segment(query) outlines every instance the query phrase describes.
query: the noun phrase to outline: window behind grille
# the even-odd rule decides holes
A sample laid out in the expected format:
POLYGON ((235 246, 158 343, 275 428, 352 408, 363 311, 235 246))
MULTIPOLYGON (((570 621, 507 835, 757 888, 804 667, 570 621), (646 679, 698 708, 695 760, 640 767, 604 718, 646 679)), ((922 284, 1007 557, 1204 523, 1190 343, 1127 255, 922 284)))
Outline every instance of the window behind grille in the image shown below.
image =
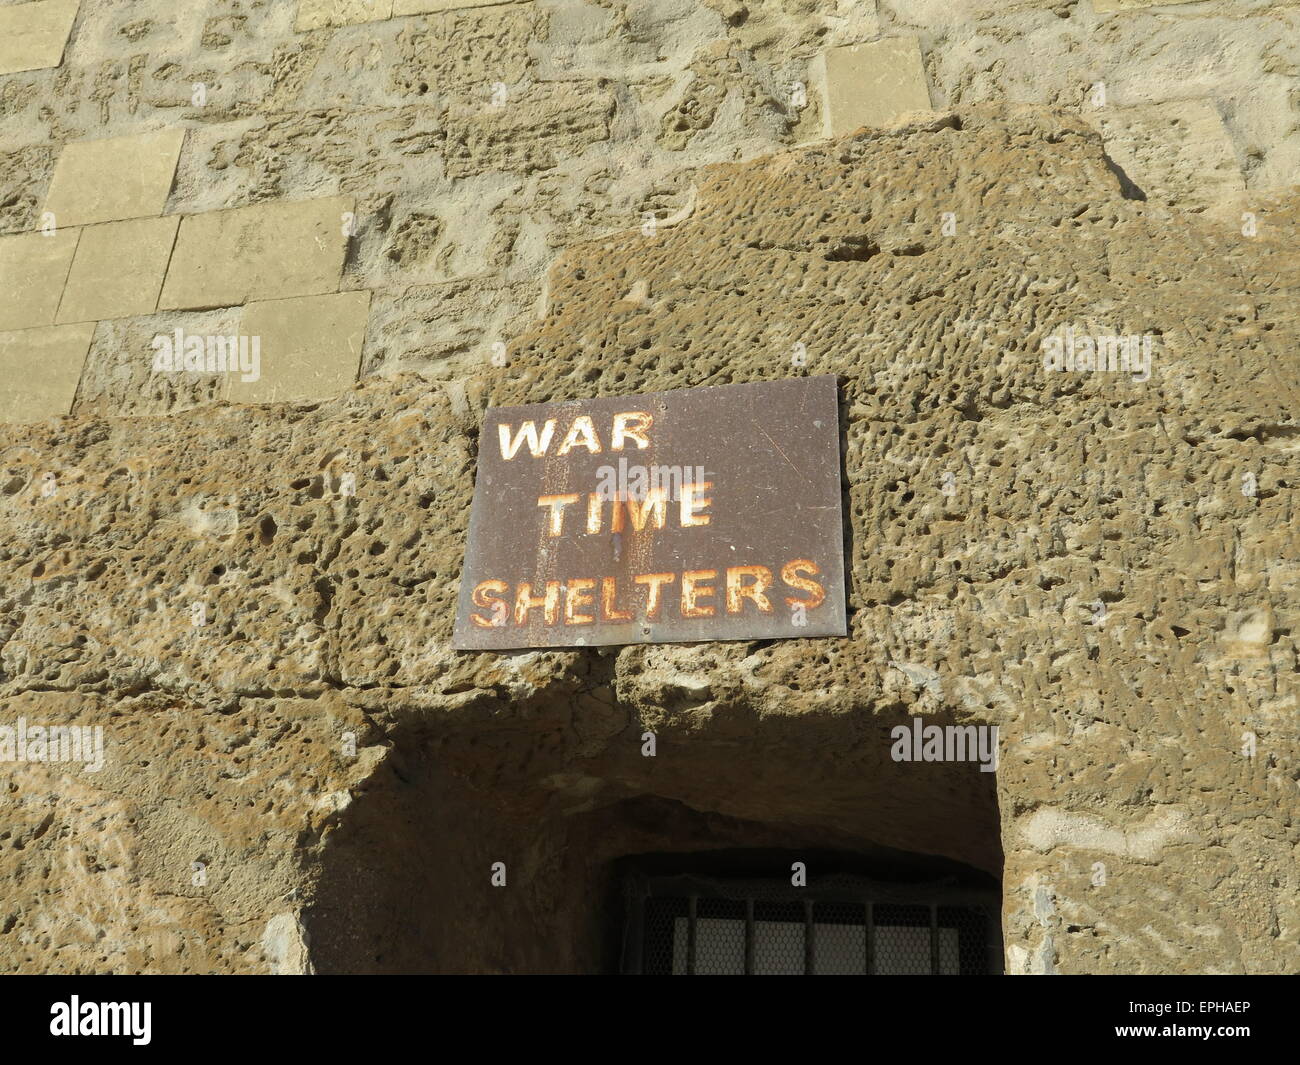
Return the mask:
POLYGON ((741 974, 890 975, 929 974, 969 975, 1002 972, 999 899, 993 893, 941 883, 923 884, 884 883, 849 875, 822 876, 801 889, 784 880, 730 879, 689 875, 652 877, 633 873, 626 885, 628 922, 624 941, 623 972, 674 975, 741 974))

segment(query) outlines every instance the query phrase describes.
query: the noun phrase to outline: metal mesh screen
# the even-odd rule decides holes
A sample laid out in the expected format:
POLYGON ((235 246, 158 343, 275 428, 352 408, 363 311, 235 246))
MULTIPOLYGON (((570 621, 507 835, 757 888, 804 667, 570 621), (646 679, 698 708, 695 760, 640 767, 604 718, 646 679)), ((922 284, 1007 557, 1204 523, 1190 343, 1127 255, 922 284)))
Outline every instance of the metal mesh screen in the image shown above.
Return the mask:
POLYGON ((940 958, 941 972, 970 973, 988 972, 990 924, 997 927, 986 912, 964 907, 938 906, 937 921, 940 932, 940 958))
MULTIPOLYGON (((698 975, 739 975, 745 973, 746 949, 746 905, 742 902, 727 900, 702 899, 697 901, 695 927, 695 953, 694 972, 698 975)), ((673 974, 678 975, 685 974, 689 956, 690 919, 678 918, 674 932, 674 955, 673 974)))
POLYGON ((867 972, 867 936, 866 907, 863 903, 814 903, 814 943, 812 972, 817 975, 859 975, 867 972))
POLYGON ((754 959, 753 974, 762 975, 803 974, 806 948, 804 906, 796 902, 755 902, 754 907, 753 939, 754 943, 754 959))
POLYGON ((995 902, 984 893, 947 891, 932 886, 876 885, 860 878, 837 878, 829 898, 776 881, 730 881, 684 877, 642 882, 632 894, 631 957, 625 960, 625 971, 649 974, 696 975, 974 975, 1000 972, 1000 941, 995 902), (916 902, 894 901, 909 894, 916 902))
POLYGON ((875 973, 883 975, 909 975, 931 973, 931 947, 930 907, 925 906, 897 905, 881 905, 874 908, 875 955, 875 973))
POLYGON ((681 921, 688 919, 688 900, 680 898, 651 898, 646 901, 644 915, 644 972, 648 974, 678 974, 674 964, 678 946, 675 940, 675 930, 681 921))

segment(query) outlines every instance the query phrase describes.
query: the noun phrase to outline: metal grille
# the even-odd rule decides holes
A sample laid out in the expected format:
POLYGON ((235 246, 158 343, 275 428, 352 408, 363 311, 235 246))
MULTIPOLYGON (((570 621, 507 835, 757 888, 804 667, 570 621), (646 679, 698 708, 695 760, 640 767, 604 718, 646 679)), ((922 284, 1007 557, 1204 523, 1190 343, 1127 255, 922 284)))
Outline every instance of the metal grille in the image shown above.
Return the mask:
POLYGON ((908 885, 879 883, 859 877, 828 877, 816 887, 795 888, 779 880, 728 880, 694 876, 654 877, 632 876, 628 883, 629 922, 625 941, 623 970, 630 973, 686 975, 972 975, 1002 972, 998 900, 989 892, 958 888, 950 884, 908 885))

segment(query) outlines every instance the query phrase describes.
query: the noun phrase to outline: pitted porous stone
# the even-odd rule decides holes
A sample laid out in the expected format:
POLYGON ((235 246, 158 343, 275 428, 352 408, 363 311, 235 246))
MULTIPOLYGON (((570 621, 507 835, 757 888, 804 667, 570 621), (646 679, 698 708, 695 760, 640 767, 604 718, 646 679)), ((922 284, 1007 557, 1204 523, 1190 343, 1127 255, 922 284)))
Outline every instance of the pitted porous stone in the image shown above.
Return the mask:
POLYGON ((500 169, 529 173, 553 168, 590 145, 606 140, 615 105, 613 93, 588 86, 544 84, 517 86, 498 81, 469 102, 454 102, 445 117, 445 130, 440 138, 447 174, 457 178, 500 169))
POLYGON ((167 311, 100 322, 90 347, 73 414, 103 417, 123 414, 161 414, 219 401, 226 395, 226 374, 215 372, 167 371, 155 367, 160 351, 174 350, 191 336, 201 338, 206 354, 207 338, 239 336, 241 307, 229 307, 208 311, 167 311))
POLYGON ((165 209, 185 135, 184 129, 173 128, 135 136, 74 143, 65 146, 55 168, 44 210, 53 214, 59 227, 161 215, 165 209))
POLYGON ((393 0, 298 0, 298 12, 295 28, 302 31, 377 21, 389 18, 392 14, 393 0))
POLYGON ((329 402, 210 408, 122 419, 105 405, 57 424, 9 428, 0 458, 0 697, 14 716, 109 727, 102 774, 54 764, 14 765, 9 819, 23 848, 0 849, 0 898, 10 900, 0 961, 7 970, 592 971, 603 963, 600 898, 615 858, 670 850, 787 847, 924 852, 1001 875, 1005 953, 1014 972, 1290 972, 1300 937, 1295 716, 1300 691, 1296 441, 1300 210, 1291 199, 1258 197, 1256 235, 1156 201, 1127 198, 1096 130, 1063 112, 965 109, 903 126, 697 170, 694 209, 677 224, 647 232, 637 225, 569 245, 550 271, 546 315, 509 341, 505 362, 435 386, 412 374, 368 379, 329 402), (804 372, 840 376, 849 638, 479 655, 448 650, 485 407, 784 378, 804 372), (913 717, 1001 729, 997 776, 961 764, 894 762, 889 731, 913 717), (1069 336, 1152 338, 1150 373, 1046 369, 1044 340, 1069 336), (503 859, 519 892, 486 890, 487 869, 503 859), (644 732, 656 733, 660 756, 641 757, 644 732))
POLYGON ((37 207, 43 198, 57 150, 47 145, 33 145, 0 155, 0 232, 18 232, 35 229, 41 220, 37 207))
POLYGON ((782 84, 775 78, 764 78, 744 51, 726 42, 718 42, 698 50, 691 60, 690 79, 680 97, 660 118, 658 143, 673 151, 682 151, 698 139, 702 142, 718 139, 720 129, 728 131, 737 124, 765 127, 774 139, 785 140, 804 116, 800 113, 812 104, 815 110, 815 98, 803 83, 782 84))
POLYGON ((878 9, 878 0, 836 0, 834 12, 828 17, 831 27, 825 39, 826 46, 859 43, 875 38, 880 33, 880 17, 878 9))
MULTIPOLYGON (((276 894, 277 883, 294 877, 293 849, 330 833, 341 817, 336 803, 321 801, 369 776, 385 753, 365 716, 334 699, 257 701, 212 718, 182 700, 145 696, 135 706, 153 720, 149 729, 122 728, 113 704, 92 694, 59 692, 10 700, 6 710, 35 724, 102 728, 107 759, 97 772, 64 762, 28 765, 30 785, 6 799, 6 828, 18 854, 28 847, 52 847, 41 874, 59 885, 58 893, 43 893, 37 875, 17 882, 5 875, 3 903, 11 932, 36 922, 35 934, 6 944, 5 966, 29 969, 41 964, 58 973, 85 971, 77 957, 90 957, 98 969, 127 972, 303 971, 302 931, 284 929, 285 896, 276 894), (174 764, 180 760, 198 802, 177 804, 174 764), (356 758, 333 757, 341 733, 356 736, 356 758), (292 765, 264 755, 287 742, 299 752, 292 765), (45 929, 62 929, 57 946, 45 947, 45 929), (45 801, 47 793, 61 796, 57 805, 45 801)), ((58 507, 58 496, 41 502, 58 507)))
POLYGON ((1036 9, 1061 9, 1061 0, 911 0, 904 12, 900 12, 897 21, 937 28, 944 28, 1007 16, 1015 17, 1030 14, 1036 9))

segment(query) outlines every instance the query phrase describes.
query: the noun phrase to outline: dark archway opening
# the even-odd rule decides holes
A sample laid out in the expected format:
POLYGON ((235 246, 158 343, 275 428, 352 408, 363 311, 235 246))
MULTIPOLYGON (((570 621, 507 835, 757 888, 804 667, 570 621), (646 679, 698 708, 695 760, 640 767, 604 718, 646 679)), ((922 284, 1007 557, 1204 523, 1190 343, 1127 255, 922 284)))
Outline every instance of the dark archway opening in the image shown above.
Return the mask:
MULTIPOLYGON (((652 759, 640 755, 640 724, 628 728, 629 738, 584 761, 565 754, 564 746, 542 759, 534 730, 477 730, 470 735, 405 735, 321 845, 319 878, 303 913, 312 964, 319 973, 616 973, 627 970, 628 876, 684 875, 789 884, 794 860, 807 864, 806 901, 927 907, 924 911, 884 912, 887 938, 914 949, 926 936, 901 929, 940 925, 954 915, 929 909, 950 904, 934 895, 937 888, 978 890, 996 911, 1003 857, 995 776, 970 763, 893 761, 889 756, 891 715, 830 720, 792 716, 759 722, 720 714, 652 759), (818 898, 833 877, 858 878, 850 898, 818 898), (504 884, 494 884, 492 869, 504 866, 504 884), (885 898, 880 886, 903 892, 885 898)), ((867 936, 865 910, 861 929, 836 932, 846 944, 867 936)), ((854 925, 859 911, 842 910, 829 924, 854 925)), ((941 943, 941 971, 951 971, 951 944, 941 943)), ((997 952, 997 914, 989 927, 990 958, 997 952)), ((881 965, 870 971, 885 975, 901 967, 881 965)))

